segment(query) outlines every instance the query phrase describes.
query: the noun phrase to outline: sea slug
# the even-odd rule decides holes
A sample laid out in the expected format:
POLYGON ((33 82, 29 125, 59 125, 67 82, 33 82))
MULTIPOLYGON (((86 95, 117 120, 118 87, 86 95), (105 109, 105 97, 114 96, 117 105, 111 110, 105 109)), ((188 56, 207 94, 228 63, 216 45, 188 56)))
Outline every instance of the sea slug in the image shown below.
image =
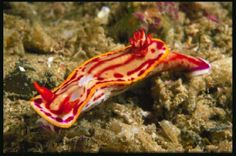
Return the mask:
POLYGON ((146 35, 142 28, 134 33, 133 37, 129 40, 131 45, 119 50, 108 52, 97 56, 88 60, 74 70, 63 83, 54 89, 50 90, 45 87, 41 86, 36 82, 33 83, 40 95, 39 95, 31 99, 31 105, 38 114, 53 125, 63 128, 69 128, 77 119, 81 113, 89 110, 93 107, 101 103, 107 99, 124 91, 137 82, 143 80, 149 76, 163 71, 170 70, 178 71, 183 70, 194 75, 198 75, 206 73, 212 68, 208 62, 200 58, 197 58, 171 51, 162 40, 150 37, 152 35, 146 35))

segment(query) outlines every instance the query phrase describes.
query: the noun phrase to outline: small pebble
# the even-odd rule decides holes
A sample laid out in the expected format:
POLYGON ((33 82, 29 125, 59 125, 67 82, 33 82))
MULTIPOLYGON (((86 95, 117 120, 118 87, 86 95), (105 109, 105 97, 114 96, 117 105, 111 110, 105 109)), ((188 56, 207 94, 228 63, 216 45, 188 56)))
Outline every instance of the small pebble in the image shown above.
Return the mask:
POLYGON ((25 71, 24 67, 20 66, 18 66, 20 71, 22 72, 26 72, 25 71))

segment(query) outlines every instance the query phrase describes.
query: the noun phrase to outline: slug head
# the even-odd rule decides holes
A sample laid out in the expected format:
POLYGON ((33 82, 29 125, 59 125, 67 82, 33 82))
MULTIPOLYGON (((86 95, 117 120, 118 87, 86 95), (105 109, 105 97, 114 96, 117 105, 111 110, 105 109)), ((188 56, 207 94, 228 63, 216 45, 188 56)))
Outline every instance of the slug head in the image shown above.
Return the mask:
POLYGON ((59 94, 55 94, 57 93, 53 92, 45 87, 41 86, 36 82, 33 82, 34 86, 37 91, 38 91, 40 95, 33 98, 31 104, 38 114, 39 114, 50 123, 59 127, 66 128, 71 126, 75 121, 75 117, 77 113, 79 107, 78 106, 79 98, 78 89, 74 87, 75 88, 71 87, 71 89, 66 92, 59 94))

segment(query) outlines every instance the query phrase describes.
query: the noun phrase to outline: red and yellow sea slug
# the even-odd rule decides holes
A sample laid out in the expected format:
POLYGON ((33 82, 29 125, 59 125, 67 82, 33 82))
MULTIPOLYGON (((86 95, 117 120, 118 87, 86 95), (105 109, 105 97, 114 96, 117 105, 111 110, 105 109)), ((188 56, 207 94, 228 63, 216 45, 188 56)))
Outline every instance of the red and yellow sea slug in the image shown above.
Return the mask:
POLYGON ((53 125, 63 128, 69 128, 77 119, 81 113, 86 111, 99 104, 109 98, 120 93, 139 81, 143 80, 149 76, 167 70, 184 70, 194 75, 199 75, 208 72, 210 69, 210 65, 205 60, 178 53, 179 52, 170 52, 170 50, 162 40, 153 38, 149 35, 146 36, 144 30, 142 29, 136 32, 135 32, 132 38, 130 38, 130 45, 122 49, 102 54, 90 59, 75 69, 62 84, 52 90, 50 90, 44 87, 40 86, 35 82, 34 85, 40 95, 34 97, 31 101, 31 105, 36 112, 50 123, 53 125))

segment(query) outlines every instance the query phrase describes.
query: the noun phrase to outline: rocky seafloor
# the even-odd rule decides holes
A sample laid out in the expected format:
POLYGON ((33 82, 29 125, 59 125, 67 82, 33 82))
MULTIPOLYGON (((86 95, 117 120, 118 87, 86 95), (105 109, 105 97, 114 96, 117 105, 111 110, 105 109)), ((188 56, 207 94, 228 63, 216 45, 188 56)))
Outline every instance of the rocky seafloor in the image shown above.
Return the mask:
POLYGON ((187 3, 165 2, 130 2, 126 3, 110 2, 88 3, 60 2, 50 3, 36 2, 32 3, 22 2, 3 2, 4 29, 3 74, 3 152, 108 152, 232 152, 232 2, 191 2, 187 3), (155 37, 160 38, 166 42, 169 47, 182 53, 206 59, 212 66, 211 73, 202 76, 188 77, 182 72, 169 71, 161 73, 141 82, 136 86, 118 96, 112 98, 79 117, 76 123, 70 129, 58 129, 54 132, 44 128, 36 121, 41 117, 31 108, 29 100, 37 94, 32 84, 36 81, 49 88, 57 87, 69 74, 73 69, 86 60, 98 54, 117 49, 128 45, 128 39, 140 26, 155 37))

